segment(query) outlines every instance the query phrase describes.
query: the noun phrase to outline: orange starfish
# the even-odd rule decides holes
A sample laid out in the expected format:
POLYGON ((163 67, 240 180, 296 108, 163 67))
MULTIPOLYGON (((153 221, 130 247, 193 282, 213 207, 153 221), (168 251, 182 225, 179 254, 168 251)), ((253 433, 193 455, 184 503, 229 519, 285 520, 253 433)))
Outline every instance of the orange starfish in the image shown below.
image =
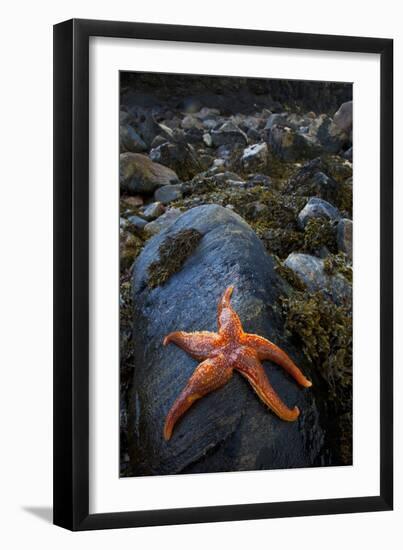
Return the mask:
POLYGON ((298 407, 290 409, 283 403, 272 387, 261 364, 261 360, 270 360, 281 366, 303 387, 309 387, 313 384, 308 380, 285 352, 268 340, 258 335, 245 333, 240 320, 237 314, 230 305, 230 300, 233 290, 233 286, 229 286, 226 290, 218 306, 218 333, 204 331, 188 333, 181 331, 171 333, 164 338, 163 344, 174 343, 200 362, 187 384, 171 408, 166 419, 164 429, 164 440, 170 440, 175 423, 190 407, 197 400, 227 383, 231 378, 234 368, 248 380, 259 397, 277 416, 286 421, 294 421, 300 414, 298 407))

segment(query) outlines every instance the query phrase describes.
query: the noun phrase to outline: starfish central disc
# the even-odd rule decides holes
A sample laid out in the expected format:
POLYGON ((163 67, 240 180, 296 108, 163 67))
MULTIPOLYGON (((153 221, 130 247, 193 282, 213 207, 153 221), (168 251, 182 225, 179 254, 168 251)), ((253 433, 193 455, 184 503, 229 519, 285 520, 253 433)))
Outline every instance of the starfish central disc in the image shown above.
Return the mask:
POLYGON ((294 363, 288 355, 277 346, 268 340, 260 336, 244 332, 239 317, 230 304, 230 300, 233 290, 232 286, 226 289, 218 305, 218 333, 204 331, 187 333, 182 331, 172 332, 164 338, 163 345, 174 343, 200 363, 197 367, 167 415, 164 427, 164 440, 170 440, 175 423, 191 406, 195 401, 226 384, 232 376, 233 370, 237 371, 247 379, 258 396, 278 417, 286 421, 295 421, 299 415, 299 409, 295 406, 292 410, 284 404, 271 385, 264 371, 261 361, 270 360, 281 366, 303 387, 311 387, 311 383, 294 363))

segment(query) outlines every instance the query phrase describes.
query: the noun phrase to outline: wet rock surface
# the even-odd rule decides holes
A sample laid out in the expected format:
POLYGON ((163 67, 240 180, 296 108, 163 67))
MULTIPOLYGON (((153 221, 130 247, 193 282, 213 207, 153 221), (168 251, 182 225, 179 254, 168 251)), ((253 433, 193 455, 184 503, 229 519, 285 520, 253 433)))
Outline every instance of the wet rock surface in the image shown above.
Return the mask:
POLYGON ((178 177, 174 171, 169 168, 155 162, 144 155, 133 153, 122 153, 120 156, 120 186, 123 191, 127 191, 131 193, 151 193, 157 188, 164 185, 173 184, 178 182, 178 177))
POLYGON ((280 293, 285 291, 286 283, 276 274, 274 261, 265 251, 262 244, 248 225, 237 215, 219 206, 211 205, 192 209, 180 217, 170 228, 148 242, 133 268, 134 325, 143 329, 134 333, 135 369, 128 421, 131 462, 133 475, 300 467, 326 463, 326 455, 314 391, 303 390, 279 367, 266 361, 265 369, 273 385, 286 403, 300 406, 301 415, 297 422, 291 423, 281 421, 262 404, 247 382, 235 373, 228 384, 195 403, 178 424, 170 441, 165 443, 162 433, 165 416, 195 368, 197 363, 176 346, 162 347, 163 336, 174 330, 216 330, 216 312, 218 300, 227 286, 235 285, 233 304, 247 331, 269 337, 291 355, 311 375, 302 354, 284 338, 283 320, 272 306, 280 293), (155 260, 168 237, 186 229, 196 229, 204 236, 180 271, 176 273, 162 286, 149 289, 150 266, 155 260), (155 311, 165 311, 163 316, 155 315, 155 311))

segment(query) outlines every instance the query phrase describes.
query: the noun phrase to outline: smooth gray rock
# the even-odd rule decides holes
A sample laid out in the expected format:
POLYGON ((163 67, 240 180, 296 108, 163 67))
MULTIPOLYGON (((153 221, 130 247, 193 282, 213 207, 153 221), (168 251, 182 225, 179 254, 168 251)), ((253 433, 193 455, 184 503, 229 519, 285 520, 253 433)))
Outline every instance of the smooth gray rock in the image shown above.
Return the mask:
POLYGON ((337 241, 339 250, 345 253, 350 261, 352 260, 353 248, 353 222, 348 219, 344 218, 339 221, 337 228, 337 241))
POLYGON ((131 215, 133 216, 128 217, 128 222, 132 225, 137 229, 142 230, 147 224, 148 223, 147 220, 135 215, 131 215))
POLYGON ((324 260, 308 254, 292 252, 284 262, 285 266, 289 268, 297 274, 306 285, 309 290, 314 292, 321 291, 330 299, 339 305, 351 303, 352 291, 351 286, 347 280, 340 274, 331 275, 326 273, 324 267, 324 260))
POLYGON ((183 194, 182 191, 182 187, 180 183, 175 185, 170 185, 164 186, 156 190, 154 194, 154 199, 162 204, 166 205, 175 200, 181 199, 183 194))
POLYGON ((131 193, 151 193, 158 187, 172 183, 173 184, 178 182, 178 176, 174 171, 167 167, 152 161, 145 155, 134 153, 122 153, 120 156, 120 184, 121 190, 131 193))
POLYGON ((298 216, 298 221, 301 227, 304 228, 310 219, 315 218, 322 217, 326 218, 330 220, 336 220, 340 218, 340 213, 337 208, 332 205, 326 201, 322 199, 316 197, 312 197, 301 211, 298 216))
POLYGON ((343 103, 335 114, 333 118, 334 123, 342 130, 347 133, 351 132, 353 120, 353 104, 352 100, 347 102, 343 103))
POLYGON ((187 211, 170 228, 149 240, 133 267, 134 326, 142 329, 134 331, 135 367, 128 419, 128 431, 132 475, 142 475, 305 467, 327 463, 327 454, 323 447, 324 435, 320 426, 314 391, 301 389, 282 369, 268 362, 264 363, 270 381, 283 400, 290 406, 298 405, 302 413, 297 421, 290 423, 280 420, 263 405, 247 382, 236 372, 226 385, 195 403, 177 424, 170 442, 164 441, 162 432, 166 415, 198 364, 189 355, 173 345, 164 348, 161 343, 165 335, 174 330, 216 330, 216 314, 218 301, 227 286, 234 285, 233 306, 240 316, 245 330, 268 337, 291 355, 308 377, 312 375, 302 354, 286 336, 277 298, 289 288, 277 274, 274 261, 266 252, 261 242, 243 219, 228 209, 215 205, 205 205, 187 211), (203 237, 180 271, 171 276, 164 285, 151 289, 147 286, 149 266, 159 258, 159 248, 168 237, 190 228, 198 230, 203 237))
POLYGON ((175 222, 181 214, 180 209, 176 208, 170 208, 163 214, 153 221, 149 222, 144 228, 144 232, 149 235, 155 235, 167 228, 175 222))

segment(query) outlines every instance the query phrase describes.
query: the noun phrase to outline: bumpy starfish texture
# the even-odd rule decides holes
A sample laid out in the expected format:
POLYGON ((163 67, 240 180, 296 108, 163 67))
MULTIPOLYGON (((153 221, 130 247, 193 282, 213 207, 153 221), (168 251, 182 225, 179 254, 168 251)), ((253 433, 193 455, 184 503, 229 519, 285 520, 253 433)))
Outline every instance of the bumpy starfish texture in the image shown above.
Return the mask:
POLYGON ((230 300, 233 290, 232 286, 227 288, 218 305, 218 333, 204 331, 188 333, 181 331, 171 333, 164 338, 163 345, 174 343, 185 351, 196 360, 200 362, 183 390, 175 402, 167 415, 164 427, 164 440, 170 440, 175 423, 191 406, 195 401, 226 384, 232 376, 233 370, 237 371, 247 379, 261 400, 280 418, 286 421, 295 421, 300 413, 298 406, 291 409, 284 404, 271 385, 264 371, 261 361, 270 360, 281 366, 303 387, 311 387, 311 383, 303 374, 286 353, 270 341, 258 335, 245 333, 240 320, 237 314, 230 305, 230 300))

